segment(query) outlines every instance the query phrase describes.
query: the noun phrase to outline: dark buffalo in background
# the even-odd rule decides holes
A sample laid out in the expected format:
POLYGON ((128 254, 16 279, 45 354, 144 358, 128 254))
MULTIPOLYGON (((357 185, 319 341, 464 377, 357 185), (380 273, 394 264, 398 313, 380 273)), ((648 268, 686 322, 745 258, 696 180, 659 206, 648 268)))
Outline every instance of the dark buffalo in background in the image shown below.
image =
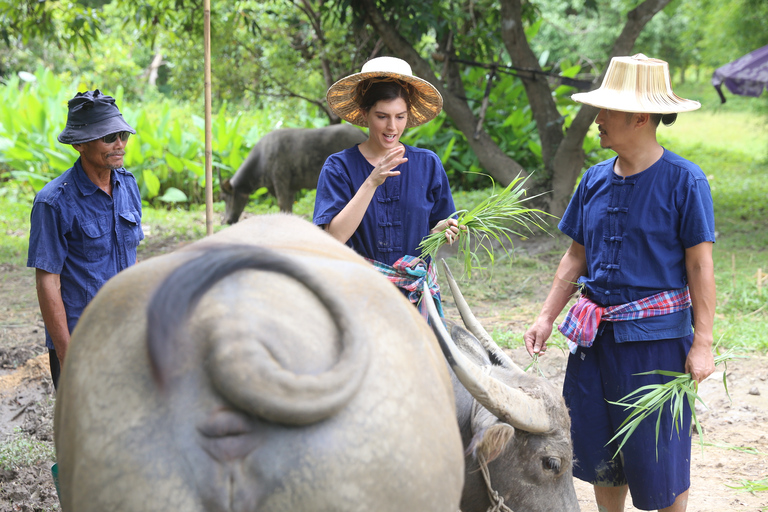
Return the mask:
POLYGON ((406 511, 457 512, 463 483, 463 456, 448 367, 432 332, 411 302, 361 257, 323 231, 298 217, 279 214, 254 217, 177 251, 143 261, 111 279, 88 306, 73 333, 56 399, 55 434, 62 508, 66 512, 220 512, 309 512, 406 511))
POLYGON ((248 156, 231 179, 220 180, 221 197, 225 202, 224 222, 231 224, 236 223, 248 202, 250 194, 262 187, 266 187, 269 193, 277 198, 279 209, 284 212, 291 212, 296 193, 304 189, 315 189, 321 169, 328 156, 363 142, 367 139, 367 135, 359 129, 349 124, 340 124, 314 129, 281 129, 270 132, 263 136, 251 150, 248 156))

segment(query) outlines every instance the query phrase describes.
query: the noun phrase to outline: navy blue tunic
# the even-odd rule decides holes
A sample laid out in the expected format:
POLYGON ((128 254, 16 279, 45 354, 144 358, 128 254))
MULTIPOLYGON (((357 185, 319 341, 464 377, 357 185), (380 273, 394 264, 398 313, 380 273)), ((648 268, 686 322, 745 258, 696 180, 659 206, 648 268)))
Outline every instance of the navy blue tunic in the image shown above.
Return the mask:
MULTIPOLYGON (((377 188, 359 227, 346 244, 362 256, 391 265, 405 255, 419 256, 418 245, 437 223, 456 213, 447 176, 440 160, 434 152, 405 145, 405 155, 408 161, 397 168, 401 175, 388 178, 377 188)), ((318 182, 313 222, 320 226, 328 224, 348 203, 359 189, 374 168, 361 153, 357 145, 328 157, 323 167, 318 182)))
MULTIPOLYGON (((681 289, 687 285, 685 250, 701 243, 716 241, 712 197, 706 176, 697 165, 665 149, 661 158, 649 168, 637 174, 624 178, 613 173, 615 158, 593 166, 584 175, 559 225, 561 231, 586 248, 587 275, 580 278, 589 298, 602 306, 625 304, 663 291, 681 289)), ((690 308, 678 313, 624 322, 616 322, 613 326, 617 342, 677 338, 692 333, 690 308)))

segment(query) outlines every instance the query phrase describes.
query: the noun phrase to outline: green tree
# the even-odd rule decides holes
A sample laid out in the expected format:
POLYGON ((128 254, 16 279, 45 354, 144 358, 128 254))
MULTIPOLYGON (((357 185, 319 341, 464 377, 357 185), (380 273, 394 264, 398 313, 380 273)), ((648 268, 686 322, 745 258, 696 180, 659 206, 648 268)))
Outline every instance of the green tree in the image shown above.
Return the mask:
MULTIPOLYGON (((586 158, 583 148, 584 138, 598 111, 593 107, 583 105, 567 127, 553 95, 553 86, 545 77, 539 58, 532 49, 525 29, 536 24, 536 15, 531 5, 520 0, 445 0, 425 6, 402 0, 352 0, 352 6, 357 16, 370 24, 393 54, 409 62, 417 75, 435 84, 444 98, 444 109, 464 135, 486 171, 499 183, 507 184, 519 174, 528 175, 529 171, 505 153, 484 129, 478 130, 479 118, 467 100, 462 80, 461 56, 470 46, 477 55, 491 56, 494 52, 498 57, 525 71, 529 78, 523 82, 540 140, 544 170, 535 175, 539 191, 553 190, 547 197, 546 209, 557 216, 563 213, 586 158), (430 57, 417 49, 423 36, 433 30, 436 49, 430 57)), ((611 44, 608 57, 630 54, 643 28, 671 0, 645 0, 623 14, 623 26, 611 44)), ((601 75, 595 81, 598 85, 602 79, 601 75)))

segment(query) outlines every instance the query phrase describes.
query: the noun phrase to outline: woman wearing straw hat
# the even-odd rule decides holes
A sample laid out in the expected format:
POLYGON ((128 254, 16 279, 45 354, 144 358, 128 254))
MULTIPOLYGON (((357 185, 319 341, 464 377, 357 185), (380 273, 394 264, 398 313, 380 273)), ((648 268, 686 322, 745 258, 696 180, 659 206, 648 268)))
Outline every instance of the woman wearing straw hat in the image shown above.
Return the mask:
POLYGON ((440 160, 434 152, 404 145, 399 140, 405 128, 423 124, 436 117, 442 108, 442 98, 433 85, 413 75, 407 62, 393 57, 380 57, 366 62, 361 72, 346 77, 333 84, 327 94, 328 104, 335 113, 348 122, 369 129, 368 139, 363 143, 330 156, 323 167, 318 182, 313 221, 376 265, 389 279, 402 288, 412 302, 419 302, 422 279, 427 279, 434 296, 438 292, 432 265, 415 257, 419 252, 417 248, 422 239, 432 232, 445 231, 449 242, 458 237, 459 231, 456 220, 449 218, 455 211, 447 176, 440 160))
POLYGON ((683 425, 676 431, 669 408, 665 408, 656 440, 656 417, 641 422, 616 457, 618 441, 609 442, 630 411, 612 404, 644 385, 665 382, 666 376, 636 374, 657 370, 688 372, 699 383, 715 370, 711 349, 715 299, 712 247, 715 240, 713 204, 707 178, 698 166, 660 146, 655 136, 659 122, 673 123, 678 113, 699 109, 700 103, 678 97, 672 92, 667 63, 640 55, 613 58, 600 89, 572 95, 575 101, 601 108, 596 120, 602 147, 612 149, 618 155, 586 171, 558 227, 574 240, 561 262, 539 317, 524 336, 529 353, 543 353, 554 321, 577 289, 582 295, 559 327, 571 348, 563 394, 571 411, 575 461, 574 476, 593 484, 600 511, 622 512, 628 489, 635 507, 642 510, 686 511, 690 478, 690 410, 683 414, 683 425))

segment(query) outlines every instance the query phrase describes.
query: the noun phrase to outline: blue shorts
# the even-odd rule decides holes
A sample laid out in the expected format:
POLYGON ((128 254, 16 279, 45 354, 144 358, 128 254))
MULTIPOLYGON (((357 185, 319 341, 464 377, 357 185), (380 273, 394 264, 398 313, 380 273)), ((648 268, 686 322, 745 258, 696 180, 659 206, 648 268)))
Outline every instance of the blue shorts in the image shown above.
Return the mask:
POLYGON ((612 327, 605 322, 591 348, 579 347, 576 353, 569 356, 563 394, 571 415, 571 430, 574 448, 574 476, 596 486, 619 486, 628 484, 634 506, 642 510, 657 510, 672 505, 678 495, 690 488, 691 414, 687 404, 679 431, 674 428, 669 407, 664 407, 659 428, 658 445, 656 438, 657 413, 647 418, 631 435, 618 456, 614 458, 620 441, 609 442, 623 421, 632 412, 606 402, 619 400, 641 386, 672 380, 660 375, 639 376, 634 374, 658 369, 683 372, 687 354, 692 344, 693 335, 674 339, 616 343, 612 327))

